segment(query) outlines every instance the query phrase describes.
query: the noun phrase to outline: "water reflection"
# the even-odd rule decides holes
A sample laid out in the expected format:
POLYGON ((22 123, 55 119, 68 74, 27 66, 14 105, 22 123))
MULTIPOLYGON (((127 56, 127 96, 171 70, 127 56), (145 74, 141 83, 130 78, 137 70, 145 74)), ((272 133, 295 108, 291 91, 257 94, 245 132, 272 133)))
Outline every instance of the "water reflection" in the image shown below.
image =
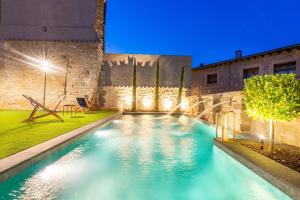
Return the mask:
MULTIPOLYGON (((52 164, 43 169, 31 177, 27 179, 24 183, 20 188, 21 194, 17 199, 52 199, 56 198, 56 196, 59 190, 66 186, 66 184, 70 184, 75 179, 76 175, 80 174, 82 171, 88 169, 84 162, 77 160, 84 151, 84 149, 78 146, 75 150, 64 156, 52 164)), ((12 191, 11 196, 17 197, 14 193, 18 191, 12 191)))

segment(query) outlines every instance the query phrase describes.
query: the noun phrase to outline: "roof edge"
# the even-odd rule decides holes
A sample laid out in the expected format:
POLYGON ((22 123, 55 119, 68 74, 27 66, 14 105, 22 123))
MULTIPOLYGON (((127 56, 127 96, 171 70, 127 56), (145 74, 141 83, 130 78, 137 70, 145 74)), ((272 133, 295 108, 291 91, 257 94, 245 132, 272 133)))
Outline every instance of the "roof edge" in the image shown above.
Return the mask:
POLYGON ((213 63, 201 66, 200 66, 193 68, 193 70, 204 69, 211 67, 212 67, 223 64, 239 61, 246 59, 250 59, 254 57, 262 56, 267 54, 276 53, 282 51, 290 50, 294 49, 299 48, 300 51, 300 43, 296 44, 273 49, 256 53, 241 57, 242 58, 227 59, 229 60, 220 61, 213 63))

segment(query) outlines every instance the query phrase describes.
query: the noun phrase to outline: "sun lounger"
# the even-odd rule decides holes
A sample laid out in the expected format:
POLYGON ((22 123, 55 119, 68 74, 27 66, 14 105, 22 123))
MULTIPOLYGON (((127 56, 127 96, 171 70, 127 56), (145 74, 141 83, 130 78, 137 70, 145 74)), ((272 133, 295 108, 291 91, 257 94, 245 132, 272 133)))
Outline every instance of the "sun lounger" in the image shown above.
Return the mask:
POLYGON ((34 120, 37 119, 51 115, 52 115, 57 118, 62 122, 64 122, 63 121, 62 117, 57 114, 56 111, 57 108, 61 102, 60 100, 59 103, 55 108, 55 110, 51 110, 44 106, 42 104, 30 97, 25 95, 22 96, 26 98, 26 99, 30 101, 30 102, 34 107, 34 108, 30 115, 28 119, 27 119, 22 122, 29 122, 34 120), (39 108, 40 108, 46 112, 45 114, 40 114, 42 115, 35 116, 36 112, 39 108))

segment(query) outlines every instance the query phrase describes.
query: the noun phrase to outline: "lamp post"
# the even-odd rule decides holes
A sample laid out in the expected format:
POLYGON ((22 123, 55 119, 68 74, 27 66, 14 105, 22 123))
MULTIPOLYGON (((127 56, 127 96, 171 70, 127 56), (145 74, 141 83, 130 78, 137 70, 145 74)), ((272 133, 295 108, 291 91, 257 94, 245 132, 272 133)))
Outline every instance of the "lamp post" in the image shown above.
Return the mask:
POLYGON ((42 66, 42 70, 44 71, 44 83, 43 98, 43 106, 45 106, 46 91, 47 77, 47 73, 49 70, 49 63, 45 60, 41 62, 42 66))

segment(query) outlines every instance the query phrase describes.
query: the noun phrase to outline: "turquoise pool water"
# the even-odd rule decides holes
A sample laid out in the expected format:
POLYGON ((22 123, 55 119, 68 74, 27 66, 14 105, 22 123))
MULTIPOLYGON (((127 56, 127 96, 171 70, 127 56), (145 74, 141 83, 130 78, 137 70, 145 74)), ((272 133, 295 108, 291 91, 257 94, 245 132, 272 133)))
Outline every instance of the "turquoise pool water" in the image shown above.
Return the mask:
POLYGON ((243 166, 213 145, 214 131, 212 127, 194 121, 186 117, 168 117, 145 115, 137 116, 125 115, 120 119, 94 130, 70 145, 63 148, 48 158, 44 159, 19 173, 19 174, 3 183, 0 183, 0 199, 71 199, 138 200, 177 200, 192 200, 196 199, 213 200, 248 200, 259 199, 263 200, 282 199, 290 199, 286 195, 264 180, 243 166))

